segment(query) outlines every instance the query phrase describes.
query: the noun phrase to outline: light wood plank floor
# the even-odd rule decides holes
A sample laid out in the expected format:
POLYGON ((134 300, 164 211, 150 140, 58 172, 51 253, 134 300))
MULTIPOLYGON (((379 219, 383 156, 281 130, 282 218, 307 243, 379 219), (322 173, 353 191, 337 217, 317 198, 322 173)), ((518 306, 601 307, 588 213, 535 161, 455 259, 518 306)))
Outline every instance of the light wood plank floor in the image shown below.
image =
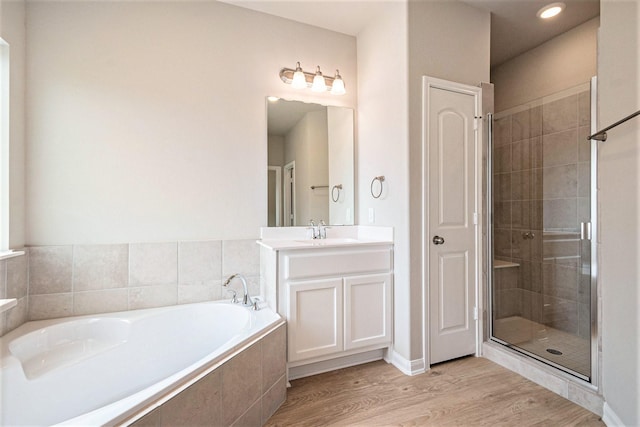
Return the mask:
POLYGON ((286 402, 267 422, 267 426, 517 426, 604 426, 598 416, 528 380, 486 359, 468 357, 433 366, 427 373, 411 377, 406 376, 391 365, 379 361, 292 381, 292 387, 288 389, 286 402))

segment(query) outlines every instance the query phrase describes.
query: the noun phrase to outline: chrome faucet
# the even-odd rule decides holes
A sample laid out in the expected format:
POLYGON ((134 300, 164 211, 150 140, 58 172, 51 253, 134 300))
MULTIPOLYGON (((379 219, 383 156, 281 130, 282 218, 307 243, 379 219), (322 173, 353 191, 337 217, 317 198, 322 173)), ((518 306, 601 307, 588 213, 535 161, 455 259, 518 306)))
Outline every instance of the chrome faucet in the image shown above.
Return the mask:
POLYGON ((318 239, 325 239, 327 238, 327 234, 326 230, 332 227, 328 227, 324 221, 325 220, 321 220, 318 226, 318 239))
MULTIPOLYGON (((317 239, 321 238, 320 235, 320 225, 316 226, 313 219, 312 218, 309 222, 309 226, 308 228, 312 230, 312 237, 313 239, 317 239)), ((320 222, 323 223, 323 221, 320 222)))
MULTIPOLYGON (((254 301, 250 296, 248 291, 248 287, 246 279, 243 275, 239 274, 233 274, 224 282, 223 287, 228 287, 233 280, 237 278, 241 280, 243 287, 244 296, 243 296, 241 304, 246 307, 251 307, 255 310, 259 309, 258 308, 257 301, 254 301)), ((232 302, 239 302, 235 297, 235 291, 234 296, 232 302)))

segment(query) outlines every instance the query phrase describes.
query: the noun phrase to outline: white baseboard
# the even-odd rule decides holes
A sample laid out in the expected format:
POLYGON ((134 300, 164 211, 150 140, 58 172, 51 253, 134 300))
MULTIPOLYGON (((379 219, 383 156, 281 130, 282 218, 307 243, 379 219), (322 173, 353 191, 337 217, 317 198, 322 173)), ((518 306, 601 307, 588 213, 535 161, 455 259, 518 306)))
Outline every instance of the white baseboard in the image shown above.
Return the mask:
POLYGON ((288 380, 292 380, 331 371, 370 362, 383 359, 384 357, 384 349, 378 349, 374 350, 326 360, 319 361, 298 366, 288 366, 288 380))
POLYGON ((603 406, 603 411, 602 420, 606 425, 608 427, 624 427, 625 425, 620 419, 606 401, 603 406))
POLYGON ((420 374, 425 372, 425 366, 424 359, 409 360, 405 358, 396 352, 391 348, 387 353, 385 360, 389 363, 393 364, 394 366, 406 375, 411 376, 420 374))

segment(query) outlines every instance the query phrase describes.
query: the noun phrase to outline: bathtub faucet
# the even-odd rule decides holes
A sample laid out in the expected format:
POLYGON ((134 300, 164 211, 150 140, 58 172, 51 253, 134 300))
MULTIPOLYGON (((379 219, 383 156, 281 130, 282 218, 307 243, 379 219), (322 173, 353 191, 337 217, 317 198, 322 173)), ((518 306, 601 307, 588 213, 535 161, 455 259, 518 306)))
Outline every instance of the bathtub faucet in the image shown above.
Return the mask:
POLYGON ((248 292, 248 287, 246 279, 243 275, 239 274, 233 274, 224 282, 223 287, 228 287, 233 280, 237 278, 241 280, 243 287, 244 296, 243 296, 241 304, 246 307, 252 307, 257 310, 257 301, 253 301, 248 292))

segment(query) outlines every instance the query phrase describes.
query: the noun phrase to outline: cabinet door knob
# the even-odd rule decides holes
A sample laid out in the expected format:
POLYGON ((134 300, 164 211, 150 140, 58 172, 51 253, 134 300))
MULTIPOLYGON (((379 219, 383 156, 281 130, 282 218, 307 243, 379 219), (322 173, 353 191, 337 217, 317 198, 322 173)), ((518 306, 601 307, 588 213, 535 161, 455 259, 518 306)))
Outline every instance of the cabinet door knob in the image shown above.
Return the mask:
POLYGON ((435 245, 439 245, 444 244, 445 240, 444 238, 436 235, 436 236, 433 237, 433 242, 435 245))

